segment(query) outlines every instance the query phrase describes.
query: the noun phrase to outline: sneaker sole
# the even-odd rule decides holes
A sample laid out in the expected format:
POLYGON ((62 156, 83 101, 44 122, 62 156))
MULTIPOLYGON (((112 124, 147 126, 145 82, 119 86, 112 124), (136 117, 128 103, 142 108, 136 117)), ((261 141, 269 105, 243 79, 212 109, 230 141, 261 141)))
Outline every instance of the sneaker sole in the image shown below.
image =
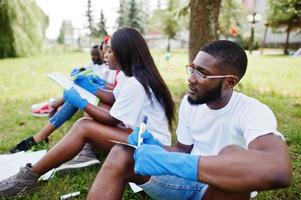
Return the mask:
POLYGON ((29 113, 30 115, 38 117, 47 117, 50 115, 46 113, 44 114, 38 114, 30 112, 29 113))
POLYGON ((85 162, 69 165, 64 165, 64 164, 59 167, 55 169, 54 173, 64 174, 68 172, 69 171, 71 172, 77 170, 75 169, 79 169, 92 166, 95 165, 99 165, 102 163, 98 160, 90 160, 92 161, 85 162))

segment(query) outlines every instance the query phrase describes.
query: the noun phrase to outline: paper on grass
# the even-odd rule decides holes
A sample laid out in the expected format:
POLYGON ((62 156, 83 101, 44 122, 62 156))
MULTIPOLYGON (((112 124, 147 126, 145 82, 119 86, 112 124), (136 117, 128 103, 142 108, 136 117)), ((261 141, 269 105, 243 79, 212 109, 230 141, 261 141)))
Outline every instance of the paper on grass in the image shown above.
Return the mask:
POLYGON ((67 89, 71 89, 69 88, 74 87, 77 92, 78 92, 81 97, 86 99, 89 103, 93 105, 97 105, 98 103, 98 98, 93 94, 79 86, 73 83, 74 82, 70 80, 60 73, 58 72, 52 72, 47 75, 48 77, 60 85, 64 88, 67 89))
MULTIPOLYGON (((0 164, 1 162, 0 169, 0 181, 1 181, 10 177, 18 173, 21 167, 24 167, 28 163, 34 164, 39 160, 46 154, 46 150, 40 150, 42 151, 30 152, 20 152, 13 154, 1 154, 0 157, 0 164)), ((51 176, 53 174, 53 170, 50 170, 49 172, 40 177, 40 180, 48 180, 51 176)))

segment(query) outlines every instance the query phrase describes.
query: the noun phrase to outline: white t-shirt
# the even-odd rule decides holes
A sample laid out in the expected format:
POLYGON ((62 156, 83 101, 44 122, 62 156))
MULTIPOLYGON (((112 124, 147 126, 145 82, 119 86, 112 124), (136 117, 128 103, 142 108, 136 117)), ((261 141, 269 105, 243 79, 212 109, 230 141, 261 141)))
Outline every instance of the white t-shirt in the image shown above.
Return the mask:
POLYGON ((168 128, 168 121, 165 115, 165 111, 153 95, 151 101, 148 97, 141 83, 134 77, 129 77, 125 76, 121 71, 118 75, 117 84, 113 92, 115 97, 115 101, 110 111, 111 116, 123 122, 124 125, 128 128, 134 129, 135 127, 139 127, 140 123, 142 122, 145 115, 148 117, 147 130, 151 132, 155 138, 165 145, 171 145, 171 135, 168 128))
POLYGON ((276 119, 272 111, 268 107, 257 100, 237 92, 233 92, 232 96, 228 104, 220 110, 212 110, 205 104, 194 106, 189 103, 186 95, 183 99, 180 106, 178 127, 176 132, 178 141, 186 145, 194 145, 191 154, 196 155, 201 155, 205 156, 210 155, 217 155, 224 147, 232 144, 241 146, 243 148, 247 149, 250 142, 258 137, 269 133, 273 133, 282 137, 283 137, 277 130, 277 124, 276 119))
POLYGON ((117 83, 113 91, 113 92, 115 99, 119 96, 120 91, 123 85, 125 80, 126 80, 126 78, 125 74, 121 71, 117 74, 116 79, 116 81, 117 83))
POLYGON ((85 67, 85 69, 92 69, 93 72, 102 79, 103 79, 107 82, 111 84, 114 84, 116 75, 116 71, 114 70, 110 70, 106 64, 104 63, 100 65, 92 63, 85 67))

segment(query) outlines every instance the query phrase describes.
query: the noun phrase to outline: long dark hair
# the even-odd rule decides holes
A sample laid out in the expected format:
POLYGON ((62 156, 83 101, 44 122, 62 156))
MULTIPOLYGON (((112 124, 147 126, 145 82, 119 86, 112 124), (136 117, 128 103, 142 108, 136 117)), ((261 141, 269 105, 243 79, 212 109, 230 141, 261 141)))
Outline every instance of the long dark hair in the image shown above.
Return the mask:
POLYGON ((171 96, 171 94, 160 74, 149 51, 148 47, 145 41, 139 32, 132 28, 124 27, 119 29, 112 35, 111 42, 111 47, 115 57, 125 75, 130 77, 133 76, 141 83, 145 90, 148 97, 151 99, 151 90, 155 96, 155 97, 165 111, 165 114, 168 120, 170 128, 172 126, 172 122, 174 119, 174 112, 175 106, 171 96))

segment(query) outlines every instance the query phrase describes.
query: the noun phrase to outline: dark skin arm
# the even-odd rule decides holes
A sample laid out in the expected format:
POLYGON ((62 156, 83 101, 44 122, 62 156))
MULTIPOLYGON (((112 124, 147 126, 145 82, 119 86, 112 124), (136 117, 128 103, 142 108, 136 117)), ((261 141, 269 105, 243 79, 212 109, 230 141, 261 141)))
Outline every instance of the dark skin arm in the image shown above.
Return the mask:
POLYGON ((291 169, 290 160, 288 154, 288 150, 286 145, 280 137, 273 134, 266 134, 268 135, 261 136, 250 142, 248 150, 237 148, 233 151, 221 153, 216 156, 208 156, 200 157, 198 165, 198 180, 226 191, 241 192, 249 192, 255 190, 263 190, 287 187, 291 184, 291 169))
POLYGON ((164 146, 164 149, 170 152, 175 152, 190 153, 192 149, 193 145, 187 145, 183 144, 178 141, 177 140, 176 145, 172 146, 164 146))
POLYGON ((88 113, 94 120, 106 125, 115 126, 121 122, 117 119, 116 119, 110 115, 109 110, 102 107, 91 105, 93 104, 89 104, 85 107, 84 111, 88 113))
POLYGON ((106 90, 99 88, 96 94, 96 95, 100 100, 102 102, 108 105, 112 106, 115 101, 115 98, 113 92, 110 90, 106 90))

